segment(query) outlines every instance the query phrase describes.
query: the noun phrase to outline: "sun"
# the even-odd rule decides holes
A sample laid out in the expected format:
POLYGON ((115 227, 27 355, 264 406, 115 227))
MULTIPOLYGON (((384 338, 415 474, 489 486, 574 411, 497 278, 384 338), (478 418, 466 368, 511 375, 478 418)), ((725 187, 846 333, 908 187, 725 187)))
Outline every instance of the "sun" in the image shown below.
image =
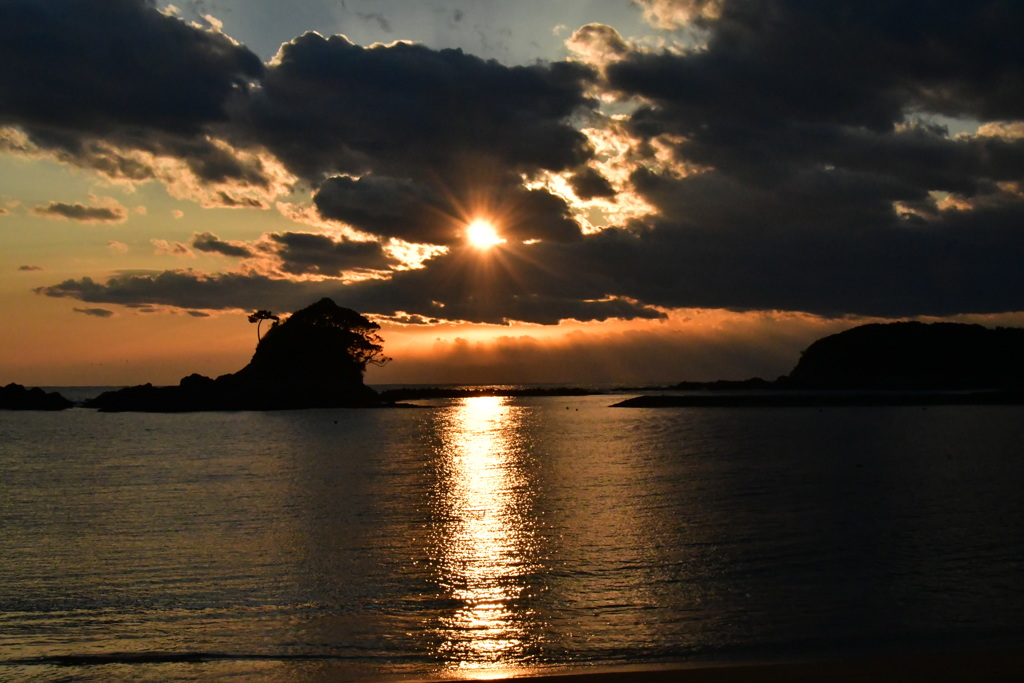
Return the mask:
POLYGON ((493 223, 485 219, 475 219, 467 226, 465 234, 467 242, 473 247, 477 249, 484 250, 489 249, 506 241, 500 237, 493 223))

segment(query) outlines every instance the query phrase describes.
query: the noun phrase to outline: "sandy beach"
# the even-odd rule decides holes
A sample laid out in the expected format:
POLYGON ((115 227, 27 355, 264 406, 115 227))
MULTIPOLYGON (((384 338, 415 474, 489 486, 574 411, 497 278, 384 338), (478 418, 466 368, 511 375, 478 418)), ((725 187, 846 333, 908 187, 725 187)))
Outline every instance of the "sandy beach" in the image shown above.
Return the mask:
POLYGON ((625 683, 630 680, 645 683, 752 683, 775 682, 795 683, 910 682, 944 683, 985 682, 1018 682, 1024 679, 1024 649, 1002 649, 998 650, 880 657, 861 659, 846 659, 777 663, 741 663, 729 665, 700 665, 657 668, 628 668, 590 672, 531 676, 488 680, 501 681, 546 681, 552 683, 625 683))

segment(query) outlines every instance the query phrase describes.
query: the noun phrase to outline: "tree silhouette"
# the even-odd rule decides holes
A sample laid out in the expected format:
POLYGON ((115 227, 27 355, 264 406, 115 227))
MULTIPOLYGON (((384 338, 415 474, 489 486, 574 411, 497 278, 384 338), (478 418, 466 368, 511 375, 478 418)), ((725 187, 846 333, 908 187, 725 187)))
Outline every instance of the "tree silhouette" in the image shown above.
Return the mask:
POLYGON ((254 312, 248 316, 248 321, 251 323, 257 323, 258 342, 262 340, 260 329, 263 320, 273 320, 276 322, 280 322, 280 317, 275 315, 269 310, 261 309, 254 312))
MULTIPOLYGON (((377 334, 380 326, 353 310, 337 306, 332 300, 325 298, 312 305, 296 312, 288 318, 287 323, 293 335, 300 335, 303 344, 308 345, 307 353, 322 350, 330 354, 336 354, 341 351, 348 361, 362 373, 368 364, 383 366, 392 359, 383 355, 383 339, 377 334)), ((274 326, 275 342, 279 330, 284 331, 284 326, 274 326)), ((271 341, 269 331, 267 341, 271 341)))

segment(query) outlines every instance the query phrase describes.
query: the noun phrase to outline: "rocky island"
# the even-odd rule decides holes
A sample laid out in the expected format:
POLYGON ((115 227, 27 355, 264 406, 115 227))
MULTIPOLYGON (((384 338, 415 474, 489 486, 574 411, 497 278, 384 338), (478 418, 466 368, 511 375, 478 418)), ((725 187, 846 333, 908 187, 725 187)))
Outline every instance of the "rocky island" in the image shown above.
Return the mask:
MULTIPOLYGON (((369 407, 385 405, 376 392, 363 382, 367 364, 382 365, 390 360, 382 354, 382 340, 377 333, 379 326, 356 312, 336 305, 331 299, 325 298, 296 312, 281 323, 278 319, 260 339, 251 361, 239 371, 212 379, 195 373, 183 378, 177 386, 158 387, 148 384, 106 392, 84 403, 85 407, 108 411, 171 412, 233 410, 268 410, 347 407, 369 407)), ((277 318, 259 310, 249 318, 253 322, 277 318)))
POLYGON ((698 392, 688 395, 643 395, 618 403, 615 407, 715 406, 935 405, 952 404, 991 404, 1024 403, 1024 328, 986 328, 977 324, 900 322, 862 325, 815 341, 805 350, 791 372, 773 381, 759 379, 705 383, 685 382, 668 388, 698 392))

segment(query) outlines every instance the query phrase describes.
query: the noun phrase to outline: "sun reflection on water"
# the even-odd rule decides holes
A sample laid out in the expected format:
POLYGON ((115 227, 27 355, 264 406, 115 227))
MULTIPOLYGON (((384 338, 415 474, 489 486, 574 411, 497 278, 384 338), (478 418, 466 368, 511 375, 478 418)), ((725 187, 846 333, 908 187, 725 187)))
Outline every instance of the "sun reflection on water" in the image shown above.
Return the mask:
POLYGON ((533 492, 524 460, 527 455, 519 422, 521 407, 511 406, 505 397, 474 397, 461 400, 442 422, 437 495, 435 501, 437 567, 441 586, 453 603, 453 611, 440 619, 438 655, 448 667, 473 671, 476 676, 507 674, 529 659, 538 646, 538 618, 527 605, 531 590, 530 575, 536 571, 536 526, 531 512, 533 492))

